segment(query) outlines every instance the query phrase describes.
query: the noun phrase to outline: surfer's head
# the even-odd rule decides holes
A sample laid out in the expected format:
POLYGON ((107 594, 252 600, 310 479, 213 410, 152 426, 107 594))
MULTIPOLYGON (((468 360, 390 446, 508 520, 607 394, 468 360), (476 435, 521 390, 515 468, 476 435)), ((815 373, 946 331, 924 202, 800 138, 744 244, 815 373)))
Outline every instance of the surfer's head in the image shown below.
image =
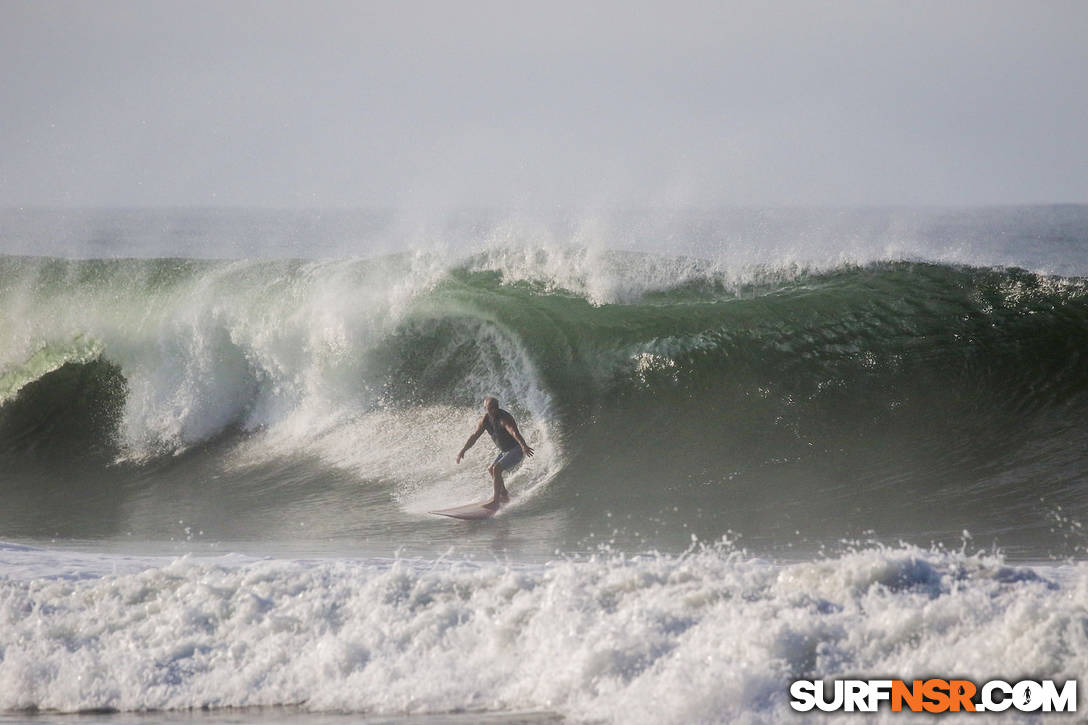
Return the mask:
POLYGON ((493 396, 489 396, 484 397, 483 403, 485 411, 490 415, 493 416, 497 414, 499 410, 499 401, 493 396))

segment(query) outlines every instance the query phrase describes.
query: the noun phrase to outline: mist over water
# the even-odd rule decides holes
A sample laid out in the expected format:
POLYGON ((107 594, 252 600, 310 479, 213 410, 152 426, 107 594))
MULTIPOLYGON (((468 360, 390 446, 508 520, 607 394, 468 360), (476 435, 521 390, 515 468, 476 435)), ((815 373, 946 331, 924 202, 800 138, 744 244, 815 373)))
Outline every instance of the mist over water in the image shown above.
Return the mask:
MULTIPOLYGON (((1068 276, 1082 276, 1088 268, 1088 256, 1083 243, 1083 206, 1067 204, 1039 206, 945 207, 772 207, 642 208, 528 207, 517 211, 503 208, 327 209, 152 208, 148 209, 10 208, 0 210, 0 228, 6 254, 76 258, 324 259, 365 258, 403 252, 427 252, 453 260, 483 250, 505 250, 509 259, 550 251, 592 257, 592 253, 618 250, 643 251, 667 258, 696 257, 709 267, 740 276, 758 266, 774 269, 795 265, 825 269, 840 264, 863 264, 875 261, 916 260, 964 265, 1021 267, 1031 271, 1068 276)), ((553 254, 551 268, 536 273, 584 277, 588 270, 575 263, 567 266, 563 254, 553 254)), ((652 280, 632 280, 636 292, 652 280)), ((611 278, 606 270, 598 270, 599 282, 611 278)), ((663 262, 658 266, 664 271, 678 262, 663 262)), ((676 281, 664 277, 656 282, 666 286, 676 281)))

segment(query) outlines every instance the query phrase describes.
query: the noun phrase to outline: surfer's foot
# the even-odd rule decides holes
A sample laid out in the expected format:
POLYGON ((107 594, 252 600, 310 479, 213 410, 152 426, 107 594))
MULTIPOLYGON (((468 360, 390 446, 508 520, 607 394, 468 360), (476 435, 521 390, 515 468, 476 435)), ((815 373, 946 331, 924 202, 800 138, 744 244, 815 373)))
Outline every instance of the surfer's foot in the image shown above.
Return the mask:
POLYGON ((500 503, 508 503, 510 499, 508 491, 504 490, 496 495, 494 500, 500 503))

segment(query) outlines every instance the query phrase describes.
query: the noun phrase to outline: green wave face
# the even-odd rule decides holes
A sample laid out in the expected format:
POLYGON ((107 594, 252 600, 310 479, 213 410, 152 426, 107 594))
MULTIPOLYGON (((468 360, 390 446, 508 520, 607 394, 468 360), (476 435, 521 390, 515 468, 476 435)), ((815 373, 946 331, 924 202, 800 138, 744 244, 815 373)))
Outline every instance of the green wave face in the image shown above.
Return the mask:
POLYGON ((83 444, 108 453, 101 464, 148 496, 147 482, 179 455, 195 456, 203 469, 244 477, 226 499, 263 480, 289 480, 290 500, 316 495, 333 470, 386 491, 381 504, 412 512, 471 429, 483 394, 499 395, 539 451, 524 487, 537 492, 534 506, 566 510, 578 531, 607 516, 629 517, 675 536, 743 528, 767 537, 873 530, 918 537, 977 528, 1024 542, 1047 534, 1040 498, 1084 512, 1085 417, 1088 410, 1088 285, 1083 279, 1051 277, 1015 270, 894 262, 826 268, 770 267, 729 270, 695 259, 575 250, 562 254, 501 250, 455 261, 422 255, 339 261, 60 260, 0 257, 0 423, 7 432, 1 455, 33 479, 44 441, 79 466, 83 444), (381 450, 410 448, 412 471, 381 450), (45 407, 51 419, 79 423, 41 427, 45 407), (84 407, 64 405, 82 388, 84 407))

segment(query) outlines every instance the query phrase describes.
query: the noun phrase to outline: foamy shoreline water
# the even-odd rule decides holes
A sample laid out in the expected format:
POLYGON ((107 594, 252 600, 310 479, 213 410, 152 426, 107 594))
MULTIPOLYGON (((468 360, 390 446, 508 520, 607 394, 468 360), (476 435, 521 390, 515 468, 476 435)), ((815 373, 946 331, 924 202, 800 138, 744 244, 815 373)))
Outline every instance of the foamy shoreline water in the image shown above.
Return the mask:
POLYGON ((1076 678, 1088 668, 1088 563, 1028 567, 1007 565, 1000 557, 904 547, 867 549, 803 563, 775 564, 723 545, 675 555, 630 556, 613 554, 539 564, 496 563, 446 558, 403 560, 264 560, 240 556, 163 558, 84 554, 9 545, 0 550, 0 710, 7 713, 105 710, 125 713, 286 707, 297 713, 358 713, 367 717, 434 716, 452 713, 556 713, 572 721, 689 723, 776 722, 795 715, 788 707, 788 684, 799 677, 876 676, 912 677, 952 673, 972 679, 1076 678))

